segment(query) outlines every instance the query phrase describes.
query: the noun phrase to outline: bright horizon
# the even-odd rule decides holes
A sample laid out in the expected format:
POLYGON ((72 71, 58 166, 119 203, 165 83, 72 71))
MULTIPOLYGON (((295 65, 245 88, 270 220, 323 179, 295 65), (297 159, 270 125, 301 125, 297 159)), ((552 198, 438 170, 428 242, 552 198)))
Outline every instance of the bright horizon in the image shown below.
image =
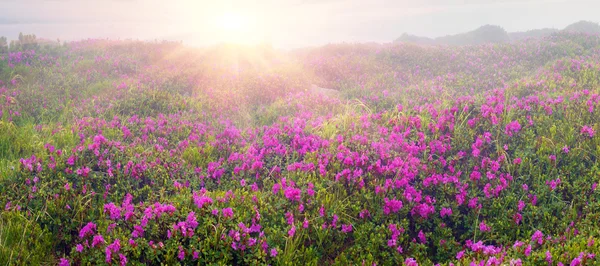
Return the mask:
POLYGON ((486 24, 498 25, 510 32, 544 28, 563 28, 569 24, 582 20, 600 21, 600 16, 595 10, 600 9, 600 2, 584 0, 489 0, 479 1, 463 0, 395 1, 375 0, 368 3, 356 0, 298 0, 284 1, 260 0, 250 4, 246 1, 225 1, 217 3, 210 1, 174 0, 168 2, 156 0, 139 1, 133 0, 88 0, 84 1, 64 0, 0 0, 0 35, 15 40, 19 32, 53 40, 59 38, 66 41, 90 38, 158 40, 180 40, 189 45, 202 46, 225 42, 247 44, 269 44, 281 48, 294 48, 344 42, 390 42, 405 33, 428 37, 436 37, 468 31, 486 24))

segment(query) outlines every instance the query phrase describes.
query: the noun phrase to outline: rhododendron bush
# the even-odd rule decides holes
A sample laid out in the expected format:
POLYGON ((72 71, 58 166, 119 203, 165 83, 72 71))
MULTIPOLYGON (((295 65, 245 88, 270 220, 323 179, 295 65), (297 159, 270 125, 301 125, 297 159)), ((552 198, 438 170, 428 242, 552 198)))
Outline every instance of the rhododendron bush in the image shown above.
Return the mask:
POLYGON ((319 265, 596 265, 600 242, 600 167, 598 163, 600 119, 600 37, 571 33, 558 33, 542 39, 503 44, 456 47, 397 44, 341 44, 284 53, 265 47, 224 47, 194 49, 171 43, 89 40, 0 55, 0 187, 0 260, 23 264, 96 265, 222 264, 319 265), (340 91, 339 95, 324 96, 309 90, 312 83, 340 91))

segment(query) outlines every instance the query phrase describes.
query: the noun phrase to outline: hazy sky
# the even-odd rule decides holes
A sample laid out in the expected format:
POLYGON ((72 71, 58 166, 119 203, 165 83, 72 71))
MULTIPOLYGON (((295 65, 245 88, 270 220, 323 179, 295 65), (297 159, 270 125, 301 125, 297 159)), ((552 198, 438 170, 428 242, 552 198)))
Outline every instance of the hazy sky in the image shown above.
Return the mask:
POLYGON ((258 0, 254 1, 158 0, 0 0, 0 35, 15 39, 20 31, 51 39, 72 40, 84 38, 117 38, 182 40, 189 45, 208 45, 224 41, 265 42, 284 48, 318 45, 334 42, 390 42, 405 32, 423 36, 434 37, 468 31, 484 24, 500 25, 508 31, 519 31, 548 27, 562 28, 571 23, 581 20, 600 21, 600 0, 395 0, 258 0))

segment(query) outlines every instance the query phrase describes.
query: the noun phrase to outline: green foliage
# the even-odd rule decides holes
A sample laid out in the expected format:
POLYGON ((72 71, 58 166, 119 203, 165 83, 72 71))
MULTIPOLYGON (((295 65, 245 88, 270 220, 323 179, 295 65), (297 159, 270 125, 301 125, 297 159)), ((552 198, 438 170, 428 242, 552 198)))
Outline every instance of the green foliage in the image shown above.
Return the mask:
POLYGON ((53 257, 47 255, 52 253, 52 235, 41 228, 37 221, 37 217, 26 217, 23 213, 15 212, 2 212, 0 215, 0 262, 21 265, 32 264, 39 265, 56 263, 53 257))

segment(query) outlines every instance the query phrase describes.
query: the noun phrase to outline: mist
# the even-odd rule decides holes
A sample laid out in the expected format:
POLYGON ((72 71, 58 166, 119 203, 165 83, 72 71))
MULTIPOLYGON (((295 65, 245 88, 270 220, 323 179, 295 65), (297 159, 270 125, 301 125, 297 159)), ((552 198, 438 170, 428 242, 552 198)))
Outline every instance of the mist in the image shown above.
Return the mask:
POLYGON ((600 9, 600 2, 583 0, 564 1, 556 0, 545 0, 421 1, 391 1, 377 0, 368 2, 355 0, 337 0, 315 1, 310 0, 274 1, 261 0, 250 3, 243 1, 225 1, 221 2, 181 0, 170 1, 100 0, 73 1, 67 0, 45 1, 41 0, 0 0, 0 34, 13 39, 21 32, 37 34, 41 37, 53 40, 58 39, 69 41, 85 38, 97 38, 155 40, 177 40, 189 45, 202 46, 228 41, 210 26, 210 16, 228 10, 235 10, 248 14, 250 22, 254 24, 251 43, 267 43, 280 48, 294 48, 344 42, 390 42, 405 33, 432 38, 469 31, 486 24, 497 25, 509 32, 524 31, 541 28, 563 28, 569 24, 581 20, 600 21, 600 15, 595 11, 600 9))

